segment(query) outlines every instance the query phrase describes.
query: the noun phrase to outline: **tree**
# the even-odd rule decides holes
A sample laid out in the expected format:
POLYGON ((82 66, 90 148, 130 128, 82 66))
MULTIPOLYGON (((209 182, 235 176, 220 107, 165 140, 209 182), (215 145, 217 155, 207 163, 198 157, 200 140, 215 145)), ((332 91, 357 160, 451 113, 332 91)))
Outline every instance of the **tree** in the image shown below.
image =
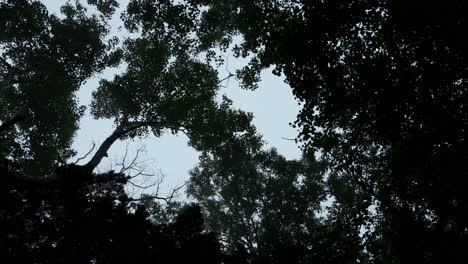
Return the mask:
POLYGON ((272 65, 276 74, 284 74, 295 95, 304 105, 296 123, 303 130, 299 139, 307 149, 320 150, 334 172, 341 177, 348 177, 363 190, 373 197, 379 217, 375 218, 377 228, 372 232, 382 240, 374 253, 378 261, 389 263, 406 260, 421 263, 454 261, 466 258, 461 248, 466 246, 466 191, 467 181, 465 137, 467 127, 466 40, 460 37, 467 29, 467 21, 464 14, 468 6, 457 1, 439 3, 392 1, 216 1, 189 1, 189 5, 205 10, 199 20, 197 33, 204 48, 226 47, 238 33, 243 37, 242 43, 233 49, 240 56, 252 58, 249 66, 239 72, 243 78, 246 87, 254 88, 260 71, 272 65))
MULTIPOLYGON (((65 263, 78 263, 155 262, 160 263, 192 261, 196 262, 219 263, 219 247, 214 236, 205 233, 199 207, 187 206, 170 222, 158 224, 149 221, 147 210, 125 194, 124 186, 130 178, 123 174, 111 172, 97 175, 92 172, 105 156, 107 151, 116 140, 147 134, 149 127, 157 137, 167 128, 175 132, 182 131, 197 139, 198 144, 205 142, 218 145, 217 133, 228 133, 213 128, 211 138, 203 132, 214 124, 209 120, 221 114, 223 118, 230 118, 242 128, 242 122, 250 122, 250 116, 238 111, 230 111, 227 103, 220 107, 214 100, 218 83, 216 73, 209 65, 199 61, 181 36, 175 36, 159 25, 155 25, 157 32, 143 28, 141 36, 124 42, 122 49, 112 52, 117 43, 115 38, 105 45, 104 40, 108 31, 106 20, 116 5, 116 1, 88 1, 103 12, 103 16, 89 15, 83 5, 78 2, 62 7, 63 19, 49 14, 41 2, 24 0, 0 2, 1 86, 0 102, 2 122, 0 126, 2 161, 7 164, 1 167, 1 187, 2 203, 0 207, 0 253, 6 262, 65 263), (127 71, 111 80, 103 80, 95 93, 91 111, 96 118, 115 118, 116 129, 99 147, 90 160, 85 165, 62 165, 72 154, 70 146, 84 109, 76 103, 75 93, 86 79, 106 67, 120 62, 120 54, 127 65, 127 71)), ((138 25, 138 19, 133 17, 130 6, 126 21, 128 29, 138 25)))
MULTIPOLYGON (((219 240, 223 242, 226 252, 233 257, 245 258, 252 263, 312 263, 316 262, 337 263, 349 263, 365 259, 363 255, 364 246, 359 236, 363 220, 367 215, 367 208, 370 204, 370 197, 363 193, 357 193, 335 176, 330 177, 330 185, 326 185, 324 181, 326 164, 315 159, 313 154, 307 154, 300 160, 287 160, 274 149, 266 150, 260 136, 253 129, 246 133, 235 135, 226 140, 222 148, 204 151, 200 157, 200 162, 196 168, 192 170, 187 192, 201 205, 205 214, 208 229, 218 235, 219 240), (330 213, 320 218, 319 214, 330 190, 337 198, 330 206, 330 213), (367 198, 367 202, 359 199, 367 198)), ((234 264, 240 260, 232 260, 234 264)))
POLYGON ((82 82, 107 66, 125 62, 127 69, 112 80, 102 80, 93 97, 91 112, 95 118, 112 118, 117 129, 101 144, 87 164, 76 167, 89 177, 116 140, 153 133, 156 137, 167 131, 187 134, 193 147, 204 153, 199 168, 193 171, 191 192, 207 208, 210 228, 229 238, 229 249, 239 257, 252 254, 280 261, 281 252, 277 250, 286 245, 310 255, 300 261, 397 263, 402 262, 429 263, 454 262, 467 257, 464 249, 468 244, 466 151, 467 109, 466 59, 468 43, 461 36, 467 29, 466 12, 468 5, 457 1, 437 5, 420 1, 318 1, 295 0, 277 1, 224 1, 202 0, 173 1, 135 0, 130 3, 123 17, 126 29, 135 34, 124 41, 120 51, 115 40, 105 43, 106 21, 117 5, 116 1, 91 1, 103 15, 89 16, 81 3, 63 6, 64 19, 49 14, 37 0, 1 1, 0 40, 0 119, 0 151, 3 156, 20 164, 22 182, 34 185, 57 184, 62 173, 51 174, 52 169, 72 155, 70 145, 83 109, 76 102, 74 94, 82 82), (250 57, 250 64, 236 73, 245 88, 255 89, 261 70, 273 66, 273 73, 284 76, 303 108, 294 124, 302 129, 299 140, 308 154, 301 161, 287 161, 273 151, 262 150, 262 144, 251 125, 252 115, 232 108, 228 98, 217 104, 215 98, 219 84, 215 65, 217 48, 226 51, 231 48, 237 57, 250 57), (291 227, 307 218, 285 219, 286 212, 314 213, 300 204, 311 203, 316 209, 322 197, 320 188, 302 191, 293 183, 300 178, 302 182, 321 185, 334 200, 325 219, 311 221, 318 226, 307 238, 313 240, 305 246, 294 241, 306 228, 294 233, 291 227), (327 167, 327 177, 322 183, 315 172, 303 179, 299 176, 319 163, 310 157, 318 153, 327 167), (289 206, 258 202, 263 198, 273 203, 281 193, 289 206), (246 232, 247 227, 241 220, 253 221, 248 231, 260 230, 256 238, 246 232), (337 258, 329 258, 332 245, 340 253, 337 258), (238 45, 231 45, 238 34, 243 37, 238 45), (297 201, 290 193, 300 193, 303 197, 297 201), (236 221, 226 219, 224 214, 238 217, 236 221), (269 213, 274 216, 272 221, 264 221, 269 213), (280 184, 285 190, 272 193, 280 184), (258 179, 265 179, 265 186, 259 185, 258 179), (211 197, 218 192, 222 200, 211 197), (31 177, 48 174, 54 177, 31 177))
POLYGON ((77 104, 75 93, 84 81, 107 66, 115 64, 118 53, 112 53, 116 41, 112 39, 107 44, 104 40, 108 32, 105 19, 94 15, 87 15, 85 8, 79 3, 74 4, 68 3, 61 8, 63 18, 48 14, 44 5, 37 1, 21 0, 19 1, 1 1, 0 6, 1 19, 0 24, 0 118, 3 122, 0 128, 1 135, 0 151, 1 155, 21 162, 23 170, 30 172, 50 173, 57 164, 63 163, 74 153, 70 146, 78 126, 79 119, 84 114, 84 107, 77 104))
MULTIPOLYGON (((152 132, 156 137, 169 130, 175 133, 186 133, 192 140, 191 144, 195 147, 205 144, 218 144, 224 134, 235 131, 223 131, 220 122, 225 122, 220 118, 228 118, 238 126, 231 126, 236 131, 243 131, 252 118, 249 114, 229 109, 230 102, 226 98, 224 103, 219 104, 214 100, 219 84, 216 70, 207 62, 200 60, 195 41, 185 36, 189 31, 180 32, 185 27, 190 27, 191 20, 199 13, 192 10, 182 10, 179 6, 169 4, 146 10, 131 2, 124 16, 125 27, 132 33, 139 33, 138 37, 127 37, 121 49, 111 51, 117 43, 113 37, 107 46, 102 42, 107 32, 105 21, 116 6, 116 2, 88 1, 104 13, 101 17, 87 16, 85 8, 78 1, 75 5, 67 4, 61 9, 66 18, 61 20, 54 15, 50 15, 39 1, 2 2, 1 8, 6 15, 2 44, 2 81, 5 87, 2 96, 5 116, 1 128, 5 141, 2 146, 4 156, 35 164, 30 170, 36 172, 40 168, 43 175, 49 173, 55 165, 65 162, 72 154, 70 146, 84 108, 77 105, 75 93, 86 79, 106 66, 119 64, 121 59, 127 64, 126 71, 111 80, 102 80, 99 87, 93 94, 91 112, 95 118, 113 118, 117 128, 98 148, 96 152, 84 166, 91 171, 100 163, 113 143, 120 139, 145 135, 152 132), (153 17, 143 14, 150 11, 162 15, 153 17), (36 63, 39 59, 44 63, 31 68, 27 65, 36 63), (13 108, 19 105, 23 107, 16 114, 13 108), (30 75, 37 79, 23 79, 30 75), (25 19, 21 19, 15 12, 23 15, 25 19), (213 134, 205 133, 209 128, 213 134), (42 85, 49 88, 41 90, 42 85), (23 25, 14 19, 21 20, 23 25)), ((24 164, 23 169, 31 166, 24 164)))
POLYGON ((87 1, 97 6, 103 15, 90 15, 81 2, 69 3, 62 7, 63 19, 48 14, 46 8, 38 1, 1 1, 1 71, 2 92, 0 96, 2 111, 0 133, 5 140, 0 143, 3 158, 1 194, 5 202, 0 207, 0 220, 2 224, 0 247, 2 259, 12 262, 104 263, 129 262, 195 262, 220 263, 219 245, 213 235, 205 233, 199 206, 187 206, 171 221, 159 224, 150 222, 146 208, 124 193, 124 186, 130 179, 122 173, 109 172, 102 174, 93 173, 113 143, 117 140, 145 135, 151 132, 158 137, 165 131, 188 134, 192 147, 199 148, 219 145, 228 134, 244 131, 253 116, 231 108, 227 97, 220 105, 214 100, 219 84, 216 72, 210 64, 200 60, 191 40, 174 30, 175 24, 166 27, 163 20, 171 20, 175 14, 181 16, 177 23, 184 23, 183 17, 195 15, 176 8, 161 11, 169 12, 149 24, 141 20, 137 5, 130 4, 124 18, 127 29, 139 36, 126 39, 120 49, 116 49, 117 42, 114 38, 105 45, 104 40, 108 31, 106 22, 116 5, 115 1, 87 1), (113 133, 101 143, 89 161, 82 165, 64 163, 73 154, 70 146, 84 108, 77 104, 75 93, 84 81, 107 66, 120 64, 121 60, 127 64, 126 70, 112 80, 102 80, 93 97, 91 112, 96 118, 111 118, 115 120, 116 127, 113 133), (231 122, 230 130, 224 130, 223 122, 231 122))
POLYGON ((199 206, 191 205, 182 209, 173 220, 167 223, 150 222, 148 212, 144 206, 135 202, 124 192, 124 187, 129 177, 112 171, 100 175, 93 174, 79 166, 73 165, 62 167, 56 171, 56 182, 48 183, 25 181, 25 176, 18 171, 18 164, 7 162, 0 166, 1 177, 0 182, 0 256, 3 261, 10 263, 165 263, 220 263, 219 245, 214 235, 204 232, 204 225, 199 206))

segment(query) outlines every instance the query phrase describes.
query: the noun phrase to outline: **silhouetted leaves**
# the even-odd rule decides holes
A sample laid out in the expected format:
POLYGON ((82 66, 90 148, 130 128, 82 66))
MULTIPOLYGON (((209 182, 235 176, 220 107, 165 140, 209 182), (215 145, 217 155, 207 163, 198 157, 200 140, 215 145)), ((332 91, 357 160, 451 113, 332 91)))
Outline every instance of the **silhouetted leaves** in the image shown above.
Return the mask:
MULTIPOLYGON (((463 251, 451 250, 436 241, 445 237, 452 237, 452 248, 459 248, 466 244, 466 204, 467 171, 466 132, 467 128, 466 41, 462 36, 467 28, 467 20, 464 15, 468 5, 457 1, 440 3, 392 1, 215 1, 206 0, 187 3, 204 10, 196 32, 203 48, 226 47, 222 40, 240 34, 244 39, 232 50, 239 56, 251 58, 251 64, 239 72, 246 88, 254 88, 261 69, 273 66, 275 74, 283 74, 297 99, 304 103, 295 125, 301 128, 300 140, 307 151, 319 151, 327 161, 332 174, 332 193, 338 201, 355 202, 365 198, 362 208, 374 204, 374 213, 359 207, 359 214, 372 215, 373 226, 378 228, 368 231, 381 239, 380 246, 371 246, 365 251, 377 261, 390 262, 404 260, 422 263, 441 262, 442 258, 454 259, 453 254, 463 257, 463 251), (355 197, 356 187, 371 197, 355 197)), ((349 221, 353 217, 350 213, 341 220, 349 221)), ((337 212, 347 209, 340 206, 337 212)))
POLYGON ((88 263, 92 261, 101 263, 163 261, 167 255, 174 261, 196 261, 234 263, 465 263, 468 242, 467 185, 467 41, 463 36, 467 29, 467 5, 458 0, 435 4, 425 1, 334 1, 286 0, 216 1, 212 0, 162 1, 143 0, 131 1, 122 17, 127 30, 132 33, 118 50, 116 37, 104 42, 109 31, 106 22, 118 6, 118 1, 87 1, 98 9, 100 16, 90 15, 80 3, 67 3, 61 9, 63 16, 50 15, 40 2, 31 0, 8 0, 0 3, 0 116, 2 120, 0 153, 5 159, 1 189, 2 253, 8 262, 71 262, 88 263), (202 153, 199 164, 192 171, 188 191, 202 207, 174 203, 167 208, 149 201, 145 206, 133 204, 123 191, 125 176, 111 172, 100 175, 90 174, 117 139, 153 134, 159 136, 166 131, 187 134, 190 145, 202 153), (248 58, 251 63, 236 72, 243 88, 256 89, 261 70, 272 67, 275 75, 283 75, 303 107, 293 125, 300 129, 299 141, 305 152, 301 160, 287 160, 273 149, 267 150, 252 124, 253 115, 232 108, 232 102, 225 96, 220 104, 216 100, 219 82, 213 62, 220 63, 215 51, 230 49, 237 57, 248 58), (74 153, 70 146, 85 108, 77 103, 75 93, 84 81, 107 66, 117 66, 122 59, 127 68, 111 80, 102 80, 94 93, 91 112, 95 118, 113 118, 117 129, 101 147, 91 166, 60 166, 74 153), (208 229, 219 237, 226 254, 220 254, 215 236, 203 233, 202 212, 206 218, 208 229), (130 260, 128 252, 135 252, 130 260))
POLYGON ((79 166, 62 167, 56 171, 54 184, 42 185, 37 181, 31 180, 14 169, 15 163, 8 162, 0 166, 1 177, 0 192, 0 257, 7 263, 176 263, 220 263, 219 245, 214 236, 204 231, 204 223, 198 206, 192 205, 182 209, 174 221, 166 223, 151 222, 148 218, 149 214, 144 206, 132 202, 123 190, 127 179, 124 175, 111 172, 99 175, 91 174, 79 166))
POLYGON ((94 16, 88 16, 84 7, 79 4, 66 4, 61 9, 63 18, 48 14, 46 7, 38 1, 17 0, 0 2, 0 47, 1 51, 0 66, 0 118, 5 121, 21 108, 28 108, 30 112, 27 118, 9 131, 9 135, 3 134, 0 150, 3 156, 9 156, 18 161, 22 160, 24 170, 29 173, 33 172, 50 173, 57 164, 62 163, 74 153, 70 148, 80 118, 84 112, 84 106, 78 105, 75 93, 85 80, 111 63, 111 55, 112 43, 106 44, 104 38, 108 32, 104 21, 94 16))

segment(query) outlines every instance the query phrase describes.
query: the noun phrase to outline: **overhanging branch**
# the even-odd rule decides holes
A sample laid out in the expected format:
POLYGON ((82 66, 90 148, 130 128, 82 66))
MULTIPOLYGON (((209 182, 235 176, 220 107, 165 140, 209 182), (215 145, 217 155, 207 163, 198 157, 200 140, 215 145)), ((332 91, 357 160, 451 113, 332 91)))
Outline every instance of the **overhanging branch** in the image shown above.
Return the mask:
POLYGON ((150 126, 157 127, 155 126, 179 130, 180 131, 184 131, 184 128, 179 124, 172 123, 168 122, 152 121, 137 121, 129 122, 126 117, 122 122, 111 135, 107 138, 103 142, 89 162, 83 166, 88 170, 91 171, 93 170, 99 165, 103 158, 107 156, 107 153, 113 143, 126 134, 136 130, 142 127, 150 126))

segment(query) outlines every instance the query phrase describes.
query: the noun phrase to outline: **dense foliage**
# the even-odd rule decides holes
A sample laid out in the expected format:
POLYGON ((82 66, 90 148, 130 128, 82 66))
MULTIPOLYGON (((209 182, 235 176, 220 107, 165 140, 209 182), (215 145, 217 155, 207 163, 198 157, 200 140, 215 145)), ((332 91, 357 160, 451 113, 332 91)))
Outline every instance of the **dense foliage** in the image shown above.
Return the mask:
POLYGON ((244 41, 233 49, 241 56, 251 55, 252 60, 248 67, 240 71, 246 87, 254 87, 260 70, 273 65, 275 74, 284 74, 295 95, 304 105, 296 123, 302 130, 299 140, 311 151, 321 151, 332 172, 340 178, 348 177, 364 191, 372 196, 377 215, 373 217, 374 227, 367 234, 379 237, 379 246, 365 250, 377 262, 391 263, 406 260, 421 263, 455 262, 466 258, 464 248, 467 244, 467 164, 466 136, 468 123, 467 98, 467 39, 462 37, 468 26, 465 13, 468 5, 459 1, 436 3, 421 1, 260 1, 208 1, 189 1, 194 6, 203 7, 205 11, 199 20, 198 35, 207 48, 218 46, 225 47, 232 37, 240 34, 244 41))
POLYGON ((21 110, 29 117, 18 123, 15 129, 10 129, 1 135, 0 154, 22 162, 24 171, 44 173, 52 171, 55 166, 66 161, 74 152, 70 147, 80 119, 84 112, 84 106, 78 105, 75 93, 84 81, 107 66, 116 63, 116 53, 111 52, 116 40, 104 41, 108 31, 105 20, 98 16, 89 16, 81 4, 67 4, 62 7, 63 18, 49 14, 45 6, 38 1, 15 0, 0 2, 0 87, 0 119, 6 120, 21 110))
POLYGON ((132 198, 127 196, 124 189, 128 176, 111 172, 97 175, 89 173, 80 166, 72 165, 58 168, 46 185, 15 170, 15 164, 7 163, 0 166, 1 177, 0 184, 0 257, 4 263, 219 263, 221 256, 215 235, 204 232, 204 226, 200 208, 195 205, 184 207, 171 223, 160 224, 149 221, 149 214, 144 206, 132 202, 132 198))
POLYGON ((64 4, 61 16, 49 14, 42 3, 32 0, 0 1, 0 154, 5 163, 2 167, 0 220, 2 224, 0 243, 2 258, 30 262, 67 262, 71 256, 83 256, 75 262, 115 263, 123 259, 134 262, 193 255, 217 263, 464 263, 468 257, 468 202, 467 101, 468 41, 462 36, 468 28, 468 5, 460 0, 436 4, 424 1, 366 0, 223 0, 138 0, 130 1, 122 17, 128 35, 121 44, 109 34, 108 21, 118 6, 118 1, 89 0, 86 4, 96 6, 97 13, 92 15, 81 2, 64 4), (154 201, 132 202, 122 188, 129 177, 111 172, 98 175, 93 173, 113 143, 119 139, 150 135, 158 137, 167 131, 186 134, 192 147, 201 152, 200 162, 191 172, 187 192, 201 207, 172 203, 164 206, 154 201), (294 125, 301 130, 298 137, 305 153, 300 160, 288 160, 274 149, 268 149, 252 125, 253 115, 233 108, 230 99, 217 100, 220 84, 217 69, 223 62, 221 52, 230 52, 251 62, 235 73, 244 88, 256 89, 261 70, 272 68, 274 74, 284 76, 302 108, 294 125), (64 165, 73 154, 71 146, 85 107, 78 105, 75 94, 83 82, 105 68, 123 63, 126 69, 111 80, 102 80, 93 94, 91 113, 95 118, 114 119, 115 129, 85 165, 64 165), (206 220, 206 229, 216 236, 203 232, 201 213, 206 220))
POLYGON ((245 133, 241 136, 229 139, 221 151, 205 152, 201 155, 199 164, 192 172, 187 192, 203 207, 207 221, 207 228, 218 235, 227 252, 233 255, 241 254, 254 263, 298 263, 333 262, 340 263, 354 258, 365 259, 360 255, 363 247, 359 234, 363 216, 367 211, 369 200, 365 201, 366 195, 357 193, 339 179, 330 179, 331 185, 327 187, 324 182, 325 164, 315 160, 314 155, 306 155, 300 160, 288 160, 281 156, 275 149, 265 150, 259 135, 245 133), (329 214, 324 218, 319 215, 331 187, 338 201, 329 207, 329 214), (332 249, 339 247, 340 251, 332 249))

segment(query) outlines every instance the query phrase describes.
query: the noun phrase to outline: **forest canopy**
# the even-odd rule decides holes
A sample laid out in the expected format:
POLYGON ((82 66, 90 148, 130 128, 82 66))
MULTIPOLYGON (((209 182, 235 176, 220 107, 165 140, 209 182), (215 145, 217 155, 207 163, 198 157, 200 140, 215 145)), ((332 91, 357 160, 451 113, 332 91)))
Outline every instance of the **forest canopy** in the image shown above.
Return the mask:
POLYGON ((1 0, 0 10, 0 258, 9 263, 170 263, 461 263, 467 262, 468 231, 468 152, 466 146, 468 119, 467 103, 468 43, 463 37, 468 28, 468 5, 460 1, 441 2, 385 0, 372 1, 258 0, 240 1, 184 0, 135 0, 120 8, 119 1, 90 0, 64 2, 59 14, 50 13, 44 4, 37 0, 1 0), (186 192, 191 202, 147 194, 135 197, 124 190, 136 176, 125 170, 95 171, 116 141, 144 137, 161 137, 164 133, 185 134, 189 145, 201 153, 198 164, 190 172, 186 192), (249 63, 227 77, 239 80, 243 89, 257 90, 261 72, 266 70, 283 77, 301 106, 297 119, 290 124, 300 131, 295 141, 303 152, 301 159, 287 159, 274 148, 269 148, 253 124, 254 114, 233 107, 231 99, 225 96, 218 100, 222 81, 218 74, 227 52, 249 63), (86 110, 97 120, 111 119, 114 123, 113 131, 79 164, 72 145, 86 110), (90 106, 80 105, 77 95, 84 83, 110 67, 123 69, 111 79, 102 79, 95 88, 90 106), (127 33, 124 37, 113 35, 111 20, 119 16, 127 33))

